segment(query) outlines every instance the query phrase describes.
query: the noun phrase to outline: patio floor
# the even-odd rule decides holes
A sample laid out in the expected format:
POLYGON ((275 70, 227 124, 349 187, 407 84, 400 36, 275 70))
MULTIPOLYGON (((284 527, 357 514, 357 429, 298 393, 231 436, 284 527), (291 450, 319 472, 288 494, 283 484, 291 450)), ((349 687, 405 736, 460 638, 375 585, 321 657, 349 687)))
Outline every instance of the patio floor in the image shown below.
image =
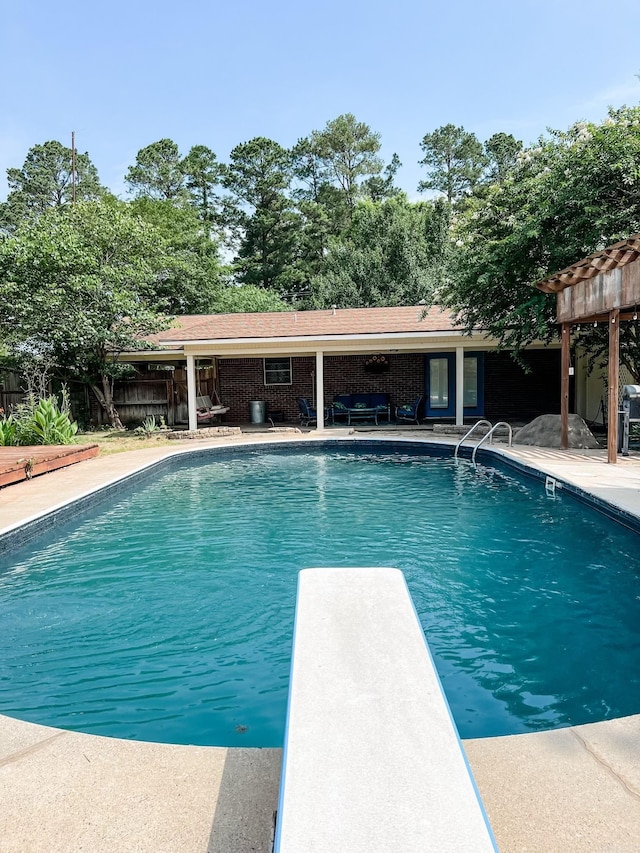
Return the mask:
MULTIPOLYGON (((134 851, 138 853, 269 853, 280 771, 280 750, 232 750, 132 742, 56 730, 0 716, 0 852, 47 853, 134 851)), ((464 746, 501 852, 570 853, 587 850, 625 853, 640 850, 640 715, 612 721, 534 734, 464 741, 464 746)), ((159 447, 97 458, 0 490, 0 532, 183 448, 182 441, 178 448, 159 447)), ((615 465, 606 465, 606 451, 560 451, 499 445, 495 450, 574 484, 640 517, 640 457, 632 455, 615 465)), ((256 443, 312 440, 320 435, 314 431, 302 433, 260 433, 197 442, 197 447, 246 442, 256 443)), ((379 430, 374 435, 455 444, 455 439, 413 430, 379 430)), ((322 436, 339 438, 349 431, 331 429, 322 436)), ((184 450, 194 449, 194 442, 184 442, 184 450)))

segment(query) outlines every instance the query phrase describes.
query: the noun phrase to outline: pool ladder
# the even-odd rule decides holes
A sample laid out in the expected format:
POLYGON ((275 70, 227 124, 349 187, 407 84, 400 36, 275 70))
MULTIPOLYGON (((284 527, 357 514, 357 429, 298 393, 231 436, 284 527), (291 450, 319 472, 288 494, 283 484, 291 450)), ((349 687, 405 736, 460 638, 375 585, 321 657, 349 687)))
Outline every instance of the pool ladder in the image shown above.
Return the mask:
POLYGON ((473 450, 472 457, 472 462, 475 463, 477 451, 488 438, 491 445, 493 442, 493 433, 500 427, 506 427, 509 433, 508 446, 512 447, 513 431, 511 425, 506 422, 497 422, 494 426, 487 420, 479 420, 473 425, 457 444, 454 453, 454 458, 457 458, 459 449, 465 440, 471 436, 478 427, 483 426, 488 426, 489 430, 477 443, 473 450))

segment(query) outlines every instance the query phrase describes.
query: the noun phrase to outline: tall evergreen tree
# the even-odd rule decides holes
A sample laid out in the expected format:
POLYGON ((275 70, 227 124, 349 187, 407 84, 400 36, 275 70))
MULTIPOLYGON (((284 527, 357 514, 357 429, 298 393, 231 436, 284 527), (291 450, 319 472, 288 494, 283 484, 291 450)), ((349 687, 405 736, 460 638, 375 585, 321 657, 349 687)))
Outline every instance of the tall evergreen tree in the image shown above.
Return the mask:
POLYGON ((402 164, 397 154, 394 152, 391 162, 384 168, 383 173, 372 176, 362 183, 362 187, 365 195, 374 201, 381 201, 387 198, 391 198, 402 194, 402 191, 395 184, 395 178, 398 170, 402 164))
POLYGON ((133 194, 137 197, 145 197, 158 200, 177 201, 184 200, 186 196, 185 189, 185 177, 183 171, 181 158, 177 144, 169 139, 162 139, 147 146, 139 151, 136 157, 136 163, 129 167, 125 180, 133 194))
POLYGON ((294 193, 303 221, 300 237, 301 266, 308 280, 322 271, 330 238, 343 238, 350 226, 358 199, 369 198, 378 201, 391 197, 400 191, 394 185, 396 173, 401 163, 394 153, 391 163, 383 169, 384 163, 378 155, 380 148, 380 137, 363 122, 358 122, 352 114, 345 114, 329 122, 322 131, 315 131, 307 138, 299 140, 292 153, 294 173, 297 183, 294 193))
MULTIPOLYGON (((7 173, 9 192, 6 203, 0 204, 0 227, 11 232, 22 220, 32 220, 42 214, 47 208, 63 206, 72 202, 74 178, 72 149, 66 147, 56 140, 33 146, 29 151, 22 168, 8 168, 7 173)), ((97 170, 87 153, 75 152, 75 197, 77 201, 98 199, 106 191, 100 185, 97 170)))
POLYGON ((485 174, 486 181, 502 184, 516 166, 518 156, 523 148, 522 142, 515 139, 513 135, 500 132, 491 136, 484 144, 484 150, 487 164, 485 174))
POLYGON ((358 121, 352 113, 346 113, 328 122, 323 131, 313 131, 310 138, 310 146, 323 166, 325 178, 339 190, 336 200, 341 202, 343 215, 350 221, 358 198, 363 195, 362 184, 366 179, 380 175, 384 165, 382 159, 378 156, 381 147, 379 134, 372 131, 366 123, 358 121))
POLYGON ((192 203, 198 211, 202 221, 209 222, 219 221, 218 213, 220 198, 216 190, 221 184, 223 179, 223 165, 218 161, 214 152, 205 145, 196 145, 191 148, 189 152, 182 161, 181 168, 192 203))
POLYGON ((232 218, 230 223, 234 226, 240 244, 234 263, 239 282, 274 290, 282 296, 293 297, 300 285, 300 276, 297 266, 297 237, 300 220, 293 208, 293 202, 288 192, 291 181, 291 153, 274 141, 263 137, 258 137, 233 148, 223 182, 233 198, 232 218))
POLYGON ((418 191, 435 190, 444 194, 450 204, 457 201, 471 192, 479 181, 486 161, 482 145, 475 135, 451 124, 447 124, 424 136, 421 146, 425 156, 419 162, 430 170, 428 178, 419 182, 418 191))

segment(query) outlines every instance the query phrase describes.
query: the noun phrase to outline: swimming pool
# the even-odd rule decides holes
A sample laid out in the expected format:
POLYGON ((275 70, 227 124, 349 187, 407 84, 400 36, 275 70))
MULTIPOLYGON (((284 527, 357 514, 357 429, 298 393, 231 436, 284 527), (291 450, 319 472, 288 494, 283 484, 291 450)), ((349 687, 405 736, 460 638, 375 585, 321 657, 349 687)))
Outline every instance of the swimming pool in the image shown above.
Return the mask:
POLYGON ((166 742, 248 746, 280 746, 284 726, 297 570, 309 565, 387 565, 403 569, 462 737, 523 732, 640 712, 640 569, 636 535, 565 495, 550 499, 540 483, 525 481, 517 473, 395 447, 359 445, 331 449, 230 449, 173 460, 163 471, 54 529, 0 561, 0 712, 26 719, 100 734, 166 742))

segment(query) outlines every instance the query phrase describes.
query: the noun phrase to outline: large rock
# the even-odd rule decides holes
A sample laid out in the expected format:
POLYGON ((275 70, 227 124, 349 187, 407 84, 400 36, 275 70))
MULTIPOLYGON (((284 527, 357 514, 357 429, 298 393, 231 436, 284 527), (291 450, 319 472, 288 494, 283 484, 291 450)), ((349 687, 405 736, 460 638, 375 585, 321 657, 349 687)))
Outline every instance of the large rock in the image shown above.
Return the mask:
MULTIPOLYGON (((548 414, 537 417, 518 431, 515 443, 519 444, 555 448, 561 448, 561 416, 548 414)), ((577 414, 569 414, 568 444, 569 448, 578 449, 592 449, 600 446, 583 419, 577 414)))

